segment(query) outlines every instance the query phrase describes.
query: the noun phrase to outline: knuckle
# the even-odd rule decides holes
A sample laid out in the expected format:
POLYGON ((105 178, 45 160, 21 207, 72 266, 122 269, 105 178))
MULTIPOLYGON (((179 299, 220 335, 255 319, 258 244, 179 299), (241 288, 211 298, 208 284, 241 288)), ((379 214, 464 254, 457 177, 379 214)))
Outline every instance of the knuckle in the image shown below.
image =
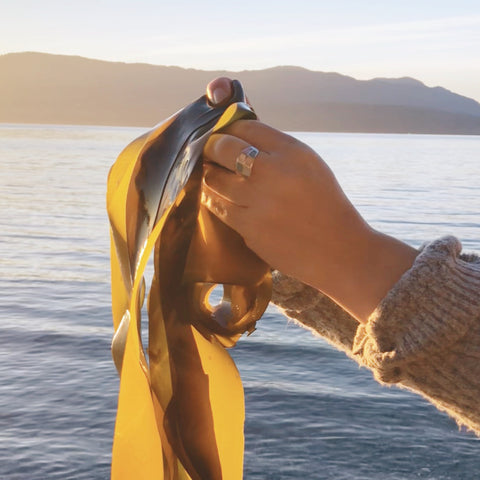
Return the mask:
POLYGON ((237 136, 240 138, 247 137, 254 133, 258 127, 260 121, 248 119, 243 119, 235 122, 226 128, 225 132, 233 136, 237 136))
POLYGON ((221 134, 212 134, 209 138, 204 148, 204 155, 209 159, 213 160, 217 160, 222 158, 222 152, 224 152, 228 145, 228 136, 221 134))

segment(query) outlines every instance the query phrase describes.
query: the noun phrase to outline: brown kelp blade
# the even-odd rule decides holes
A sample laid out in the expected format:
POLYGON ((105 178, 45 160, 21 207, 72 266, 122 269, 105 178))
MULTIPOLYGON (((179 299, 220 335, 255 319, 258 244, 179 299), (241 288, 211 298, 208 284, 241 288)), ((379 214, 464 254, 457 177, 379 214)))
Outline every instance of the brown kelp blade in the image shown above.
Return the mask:
POLYGON ((117 418, 112 458, 112 478, 225 479, 241 479, 243 470, 243 390, 237 369, 223 346, 233 346, 242 332, 252 330, 268 304, 271 287, 268 267, 247 248, 239 236, 199 206, 202 165, 198 160, 206 140, 210 134, 241 118, 254 118, 253 112, 247 105, 240 85, 235 82, 232 103, 224 107, 211 107, 204 96, 131 144, 123 151, 112 168, 108 183, 107 206, 111 223, 112 243, 112 306, 115 330, 112 352, 121 376, 117 418), (155 271, 149 296, 149 363, 145 358, 139 334, 140 310, 144 295, 143 276, 147 261, 153 248, 155 271), (214 284, 223 284, 224 298, 219 307, 210 306, 209 292, 214 284))

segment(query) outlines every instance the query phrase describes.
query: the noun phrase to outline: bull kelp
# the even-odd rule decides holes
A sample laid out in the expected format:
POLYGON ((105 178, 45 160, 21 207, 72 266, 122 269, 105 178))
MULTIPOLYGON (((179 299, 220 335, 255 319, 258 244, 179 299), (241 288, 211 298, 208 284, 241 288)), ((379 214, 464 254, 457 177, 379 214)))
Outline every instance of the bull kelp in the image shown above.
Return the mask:
POLYGON ((200 199, 203 170, 201 152, 208 137, 236 121, 255 118, 255 113, 246 102, 241 84, 233 82, 233 95, 228 105, 213 107, 204 96, 135 140, 124 149, 110 170, 107 191, 107 207, 111 229, 111 270, 113 322, 115 331, 112 347, 113 358, 120 376, 120 385, 112 457, 112 479, 233 480, 243 478, 243 452, 244 394, 239 372, 225 348, 234 346, 243 332, 251 332, 267 306, 271 295, 271 280, 268 266, 246 247, 241 237, 201 206, 200 199), (142 344, 141 312, 147 288, 144 280, 145 268, 153 251, 154 273, 148 295, 148 350, 142 344), (216 284, 223 287, 223 298, 219 305, 212 306, 209 297, 216 284))

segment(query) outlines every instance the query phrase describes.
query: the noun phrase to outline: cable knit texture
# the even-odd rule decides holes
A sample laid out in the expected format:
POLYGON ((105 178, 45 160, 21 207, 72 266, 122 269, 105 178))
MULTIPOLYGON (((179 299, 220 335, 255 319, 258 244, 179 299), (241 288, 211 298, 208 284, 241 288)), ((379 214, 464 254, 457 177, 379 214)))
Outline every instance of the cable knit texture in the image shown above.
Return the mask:
POLYGON ((460 423, 480 434, 480 258, 473 254, 461 254, 461 243, 453 237, 444 237, 423 247, 411 269, 407 271, 377 307, 364 326, 359 323, 327 297, 311 287, 278 272, 274 272, 274 283, 273 302, 283 309, 285 314, 320 335, 355 359, 358 363, 371 369, 376 379, 383 383, 395 383, 425 396, 440 409, 446 411, 460 423))

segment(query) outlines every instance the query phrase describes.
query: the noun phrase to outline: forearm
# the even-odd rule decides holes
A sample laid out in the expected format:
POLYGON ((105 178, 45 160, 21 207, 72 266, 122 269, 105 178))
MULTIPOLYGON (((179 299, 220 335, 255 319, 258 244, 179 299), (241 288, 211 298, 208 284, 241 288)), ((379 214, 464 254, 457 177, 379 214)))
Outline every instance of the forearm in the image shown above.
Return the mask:
POLYGON ((370 315, 381 300, 400 278, 412 265, 418 253, 416 249, 390 236, 386 235, 371 228, 349 202, 345 200, 344 212, 335 214, 336 223, 329 231, 323 230, 316 241, 312 239, 311 243, 313 246, 310 250, 302 248, 305 259, 293 268, 298 270, 298 278, 326 294, 361 323, 365 323, 370 315))
POLYGON ((461 256, 459 243, 450 237, 435 242, 425 248, 416 259, 412 268, 406 272, 381 301, 372 314, 365 325, 360 325, 351 317, 309 286, 280 274, 274 275, 273 301, 283 309, 287 315, 319 334, 361 364, 371 369, 380 382, 394 383, 412 390, 426 397, 440 409, 446 411, 462 424, 480 434, 480 353, 480 259, 475 256, 461 256))
POLYGON ((365 323, 371 314, 380 302, 398 281, 405 272, 411 268, 419 252, 415 249, 397 239, 371 229, 364 245, 364 252, 356 268, 357 277, 350 291, 351 295, 350 300, 352 307, 345 309, 352 313, 361 323, 365 323))

